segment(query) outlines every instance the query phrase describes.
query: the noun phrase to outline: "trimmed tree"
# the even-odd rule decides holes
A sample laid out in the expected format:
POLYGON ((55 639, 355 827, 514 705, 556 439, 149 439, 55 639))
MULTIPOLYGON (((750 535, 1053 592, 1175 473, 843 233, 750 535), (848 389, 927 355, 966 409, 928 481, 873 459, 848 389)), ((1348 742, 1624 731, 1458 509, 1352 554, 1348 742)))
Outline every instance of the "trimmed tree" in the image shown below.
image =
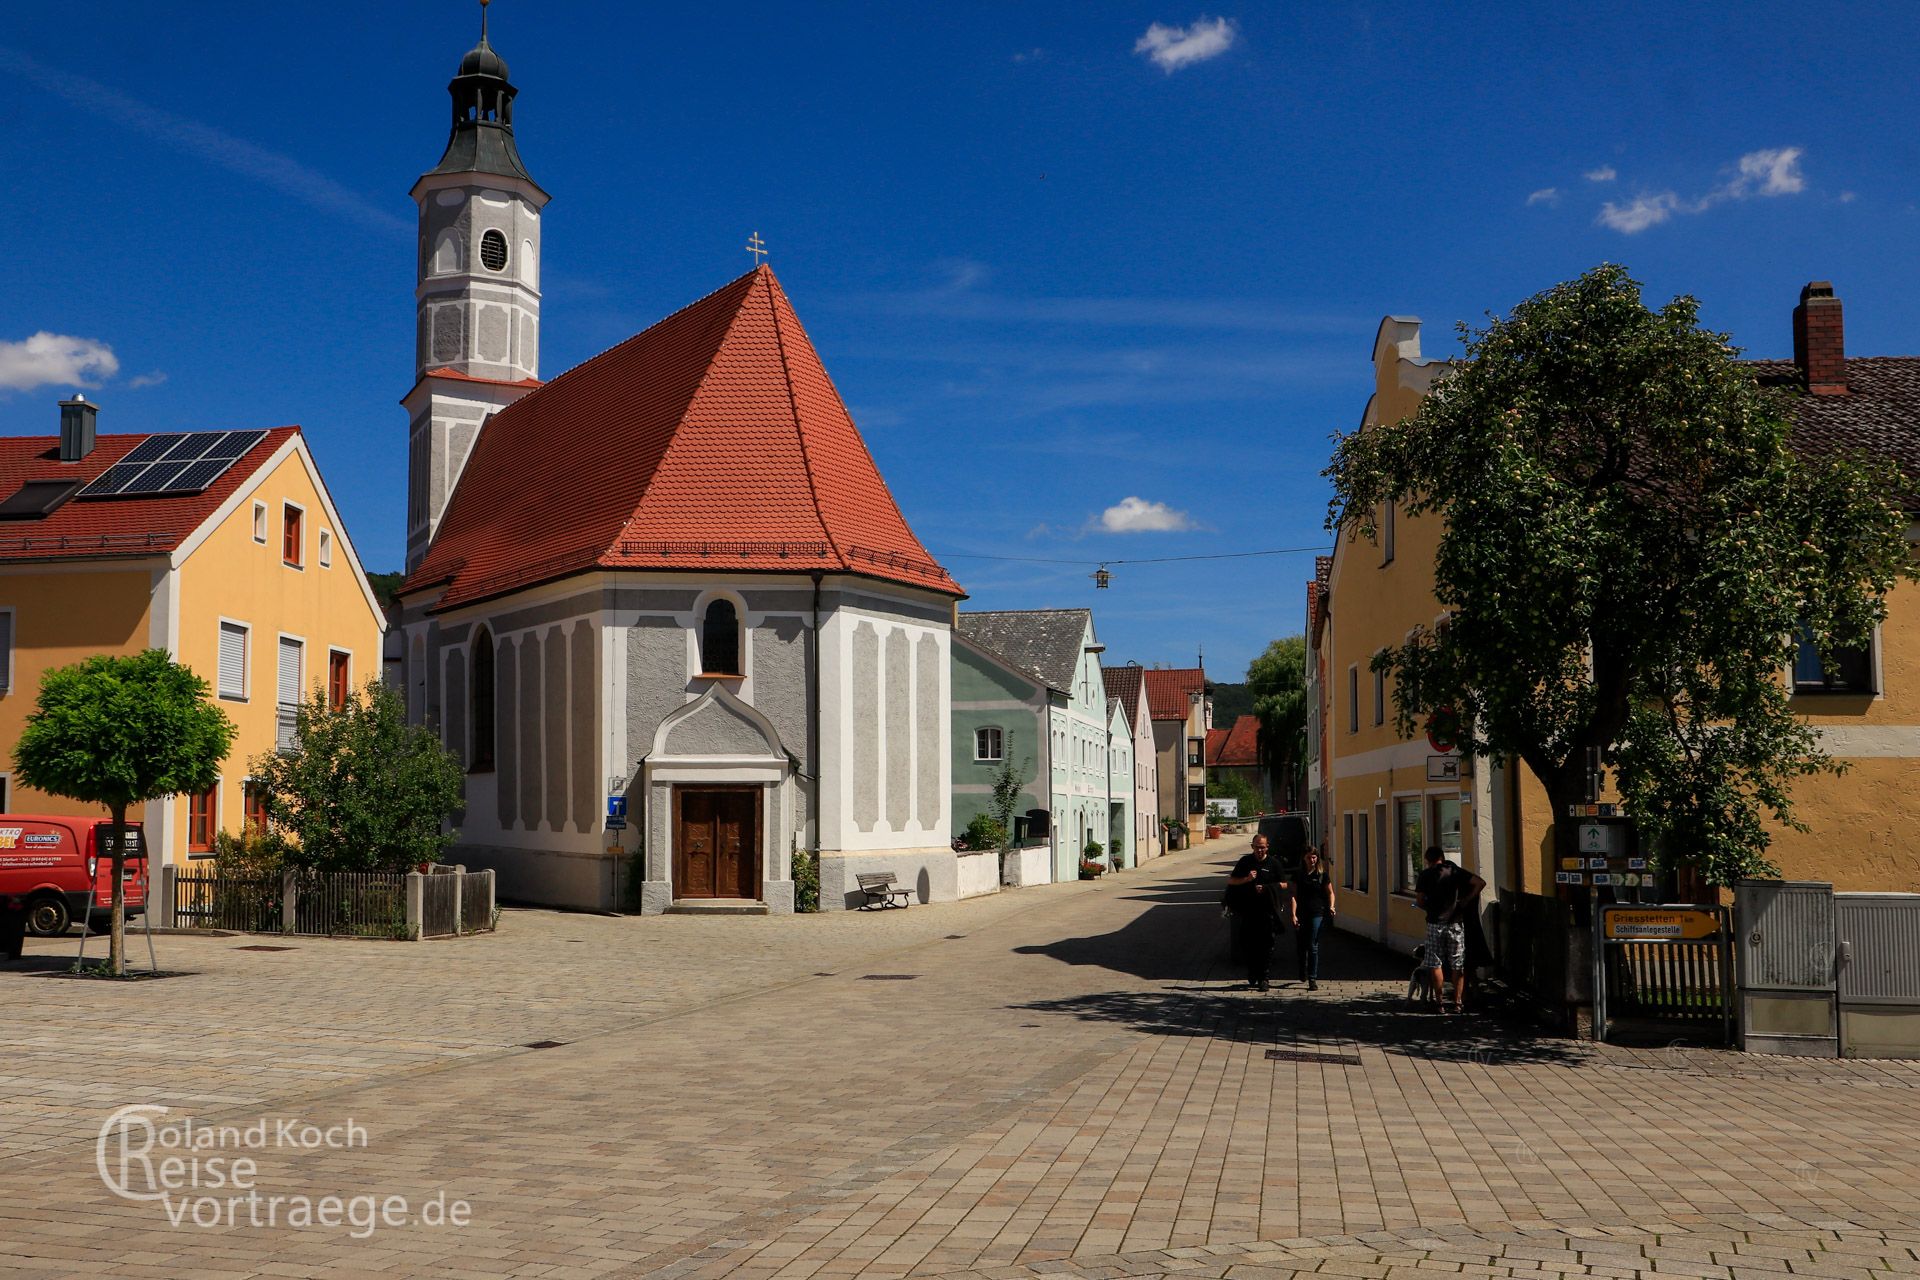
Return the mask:
POLYGON ((401 697, 378 681, 371 681, 334 709, 319 690, 297 709, 295 745, 291 751, 261 754, 250 763, 271 821, 294 838, 288 860, 311 871, 398 871, 436 860, 458 835, 447 823, 463 803, 464 775, 458 759, 425 727, 407 724, 401 697))
MULTIPOLYGON (((211 789, 233 742, 235 726, 212 700, 209 683, 156 648, 133 656, 98 656, 43 674, 36 709, 30 716, 13 753, 16 777, 21 784, 46 793, 105 807, 111 818, 111 925, 109 965, 114 976, 125 975, 124 871, 128 809, 148 801, 211 789)), ((150 859, 148 893, 153 893, 150 859)))
POLYGON ((1558 855, 1578 853, 1567 806, 1585 801, 1589 749, 1614 769, 1621 798, 1666 865, 1690 864, 1715 885, 1770 871, 1768 821, 1793 826, 1794 782, 1834 766, 1814 732, 1791 712, 1786 676, 1800 634, 1826 655, 1866 641, 1898 576, 1912 576, 1897 472, 1886 460, 1804 456, 1789 446, 1789 405, 1740 364, 1726 336, 1699 327, 1697 302, 1683 296, 1653 311, 1622 267, 1605 265, 1529 299, 1482 330, 1462 329, 1466 355, 1407 419, 1340 436, 1331 467, 1330 529, 1371 540, 1383 504, 1445 520, 1435 559, 1435 590, 1446 617, 1379 655, 1371 665, 1393 676, 1396 720, 1403 735, 1443 708, 1457 713, 1465 754, 1522 759, 1547 790, 1558 855))
POLYGON ((1009 730, 1005 736, 1001 765, 993 774, 989 813, 999 827, 999 849, 1002 877, 1004 882, 1006 856, 1013 838, 1014 818, 1023 786, 1023 774, 1029 763, 1024 759, 1017 768, 1012 761, 1012 752, 1015 735, 1009 730))

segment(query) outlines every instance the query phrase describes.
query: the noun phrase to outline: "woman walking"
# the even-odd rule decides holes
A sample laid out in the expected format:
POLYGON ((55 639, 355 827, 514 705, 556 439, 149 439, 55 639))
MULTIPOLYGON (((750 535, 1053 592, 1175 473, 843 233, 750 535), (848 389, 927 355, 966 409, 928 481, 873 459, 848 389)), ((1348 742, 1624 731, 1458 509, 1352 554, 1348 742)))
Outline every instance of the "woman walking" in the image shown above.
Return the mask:
POLYGON ((1301 869, 1293 880, 1290 919, 1296 933, 1296 951, 1300 978, 1305 981, 1309 990, 1318 990, 1319 938, 1323 923, 1336 915, 1335 890, 1330 876, 1322 865, 1318 849, 1309 845, 1303 852, 1301 869))

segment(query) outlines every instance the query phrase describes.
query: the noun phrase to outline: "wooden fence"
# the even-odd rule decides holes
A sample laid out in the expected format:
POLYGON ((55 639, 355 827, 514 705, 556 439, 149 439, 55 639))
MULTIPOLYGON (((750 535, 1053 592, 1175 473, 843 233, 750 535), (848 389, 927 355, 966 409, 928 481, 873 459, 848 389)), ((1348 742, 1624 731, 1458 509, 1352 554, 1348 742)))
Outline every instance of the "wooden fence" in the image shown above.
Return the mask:
POLYGON ((224 873, 212 864, 164 865, 157 925, 185 928, 302 935, 418 939, 493 931, 495 927, 495 884, 492 870, 469 872, 459 867, 437 867, 429 874, 388 872, 286 872, 277 876, 247 876, 224 873))

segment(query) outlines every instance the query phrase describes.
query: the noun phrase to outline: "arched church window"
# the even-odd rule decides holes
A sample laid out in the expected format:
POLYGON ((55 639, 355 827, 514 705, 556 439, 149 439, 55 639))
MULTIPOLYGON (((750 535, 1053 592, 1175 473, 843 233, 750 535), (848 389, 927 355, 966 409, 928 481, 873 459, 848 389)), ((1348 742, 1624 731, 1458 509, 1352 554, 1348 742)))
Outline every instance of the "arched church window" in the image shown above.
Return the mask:
POLYGON ((489 771, 494 768, 495 750, 495 651, 490 632, 483 628, 477 634, 473 648, 469 702, 471 733, 471 771, 489 771))
POLYGON ((733 602, 723 597, 708 603, 701 625, 701 675, 741 675, 739 613, 733 602))

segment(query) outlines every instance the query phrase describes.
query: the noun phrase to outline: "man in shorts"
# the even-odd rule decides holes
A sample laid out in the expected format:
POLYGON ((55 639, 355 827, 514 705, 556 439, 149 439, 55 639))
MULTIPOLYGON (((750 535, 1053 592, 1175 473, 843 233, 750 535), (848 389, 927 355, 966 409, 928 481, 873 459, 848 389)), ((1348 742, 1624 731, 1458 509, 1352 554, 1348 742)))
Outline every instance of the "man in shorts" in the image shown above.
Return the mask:
POLYGON ((1426 866, 1416 880, 1416 901, 1427 917, 1426 956, 1441 1013, 1460 1010, 1463 1006, 1466 981, 1466 936, 1464 916, 1486 884, 1482 878, 1447 860, 1439 846, 1429 846, 1425 852, 1426 866), (1452 999, 1449 1007, 1446 977, 1452 978, 1452 999))

